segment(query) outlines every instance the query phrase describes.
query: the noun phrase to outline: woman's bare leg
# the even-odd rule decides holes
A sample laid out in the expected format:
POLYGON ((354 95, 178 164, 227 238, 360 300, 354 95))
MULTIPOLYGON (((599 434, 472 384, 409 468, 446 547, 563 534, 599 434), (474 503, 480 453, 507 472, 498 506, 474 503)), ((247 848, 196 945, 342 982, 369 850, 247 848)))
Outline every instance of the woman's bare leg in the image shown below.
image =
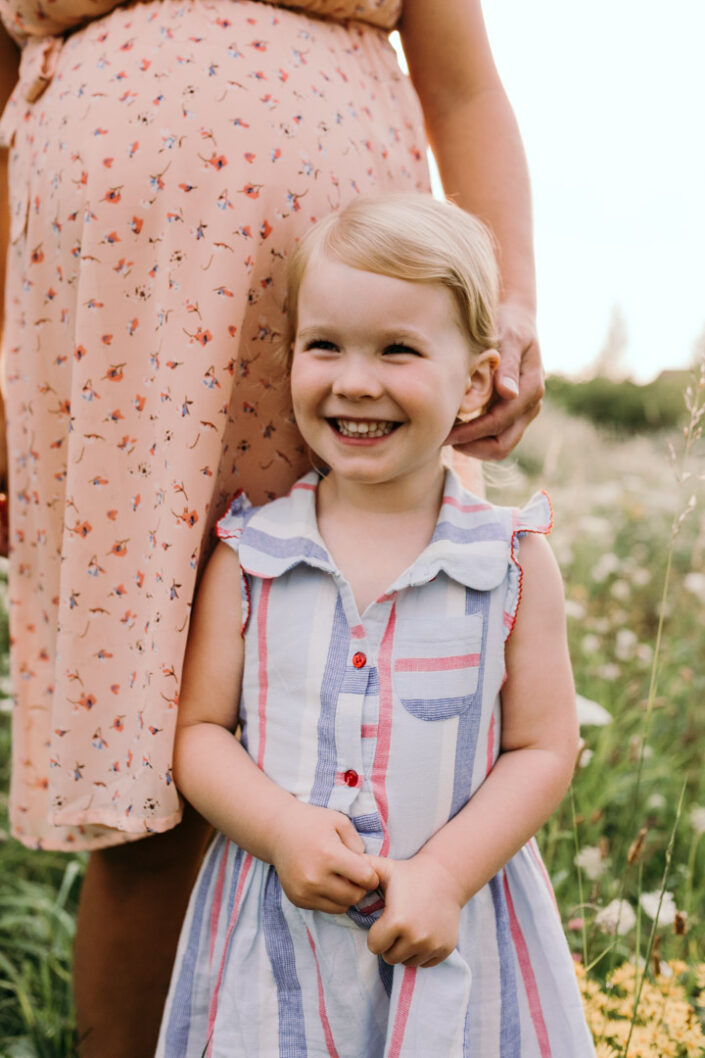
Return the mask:
POLYGON ((91 854, 80 898, 75 948, 74 985, 81 1058, 153 1058, 160 1021, 180 929, 190 892, 211 832, 208 824, 187 805, 182 823, 170 832, 91 854))

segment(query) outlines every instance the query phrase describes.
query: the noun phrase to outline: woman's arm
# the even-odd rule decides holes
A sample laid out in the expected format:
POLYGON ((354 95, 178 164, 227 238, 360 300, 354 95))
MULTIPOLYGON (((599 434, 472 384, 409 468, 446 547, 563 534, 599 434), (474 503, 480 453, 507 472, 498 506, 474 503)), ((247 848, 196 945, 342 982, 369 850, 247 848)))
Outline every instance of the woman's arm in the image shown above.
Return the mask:
POLYGON ((507 678, 502 691, 502 752, 488 777, 462 810, 436 833, 410 861, 386 861, 372 858, 383 885, 387 884, 387 910, 370 932, 370 948, 388 961, 428 966, 441 962, 456 944, 460 909, 535 833, 556 808, 570 784, 578 749, 578 730, 572 673, 567 647, 562 582, 553 554, 544 538, 529 534, 521 539, 521 563, 524 571, 521 603, 506 655, 507 678))
POLYGON ((360 900, 366 891, 377 886, 378 878, 364 855, 364 845, 349 819, 340 813, 299 802, 265 775, 233 735, 238 719, 244 657, 239 559, 231 548, 221 542, 212 555, 200 585, 190 629, 181 687, 174 756, 174 777, 178 789, 211 824, 257 858, 275 865, 287 896, 297 905, 339 914, 360 900))
POLYGON ((531 202, 527 165, 515 117, 497 73, 484 26, 480 0, 446 0, 436 5, 423 0, 405 0, 400 31, 411 77, 422 104, 429 141, 434 152, 446 195, 487 223, 497 240, 502 286, 500 317, 502 361, 495 380, 500 399, 487 415, 454 431, 451 437, 468 454, 483 459, 503 458, 514 446, 537 412, 545 389, 535 326, 536 307, 531 202))

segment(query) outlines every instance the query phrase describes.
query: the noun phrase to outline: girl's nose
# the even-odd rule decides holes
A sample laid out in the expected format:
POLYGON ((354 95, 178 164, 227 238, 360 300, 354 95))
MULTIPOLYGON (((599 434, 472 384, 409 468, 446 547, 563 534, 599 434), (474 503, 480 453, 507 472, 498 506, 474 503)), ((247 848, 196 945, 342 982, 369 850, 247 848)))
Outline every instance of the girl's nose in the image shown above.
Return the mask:
POLYGON ((375 363, 364 356, 346 355, 341 360, 332 387, 333 393, 337 396, 342 396, 357 400, 366 398, 375 399, 382 395, 383 387, 377 371, 375 363))

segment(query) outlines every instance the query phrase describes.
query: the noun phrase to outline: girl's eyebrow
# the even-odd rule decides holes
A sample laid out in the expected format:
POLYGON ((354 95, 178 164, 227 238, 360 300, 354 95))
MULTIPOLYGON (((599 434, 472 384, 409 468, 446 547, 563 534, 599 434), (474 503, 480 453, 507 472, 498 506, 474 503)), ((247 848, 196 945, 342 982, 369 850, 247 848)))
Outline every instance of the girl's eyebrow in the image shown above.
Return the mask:
MULTIPOLYGON (((402 326, 398 328, 389 327, 377 333, 376 338, 380 344, 401 343, 401 342, 420 343, 427 341, 428 336, 406 326, 402 326)), ((304 340, 314 337, 325 336, 332 339, 337 333, 335 324, 323 323, 319 325, 313 324, 297 330, 296 336, 297 340, 304 340)))

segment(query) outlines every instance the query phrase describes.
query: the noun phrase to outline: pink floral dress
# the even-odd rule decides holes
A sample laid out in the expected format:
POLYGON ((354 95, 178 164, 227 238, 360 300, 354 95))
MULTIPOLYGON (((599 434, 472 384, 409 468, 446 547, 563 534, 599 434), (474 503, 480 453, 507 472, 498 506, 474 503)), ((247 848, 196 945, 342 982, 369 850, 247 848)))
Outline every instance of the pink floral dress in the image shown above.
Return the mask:
POLYGON ((15 689, 12 832, 27 845, 49 848, 98 848, 167 829, 179 822, 180 808, 171 773, 171 752, 191 600, 213 524, 239 487, 259 503, 285 491, 306 465, 288 410, 285 381, 275 355, 283 318, 281 270, 290 247, 312 221, 362 192, 428 188, 423 127, 418 101, 386 37, 399 16, 400 0, 335 0, 275 6, 254 0, 157 0, 114 7, 90 2, 91 22, 76 1, 0 0, 5 25, 25 43, 19 82, 0 125, 10 151, 12 224, 3 352, 10 450, 12 675, 15 689))

